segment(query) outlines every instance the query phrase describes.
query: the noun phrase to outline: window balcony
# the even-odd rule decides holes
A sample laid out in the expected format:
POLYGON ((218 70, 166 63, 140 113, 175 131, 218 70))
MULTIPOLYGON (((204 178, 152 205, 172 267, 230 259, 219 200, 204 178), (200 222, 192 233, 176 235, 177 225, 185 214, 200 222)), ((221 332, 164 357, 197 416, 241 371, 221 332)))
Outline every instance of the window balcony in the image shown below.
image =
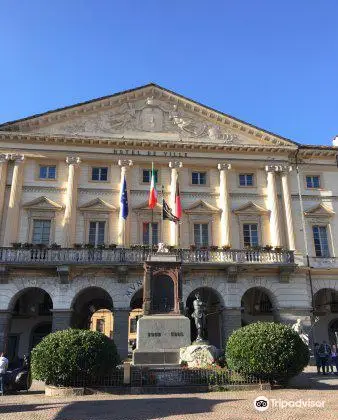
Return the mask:
MULTIPOLYGON (((66 248, 62 249, 40 249, 38 248, 28 249, 0 248, 0 265, 17 266, 27 266, 31 265, 38 266, 81 265, 93 265, 97 264, 106 266, 117 265, 142 265, 152 254, 157 254, 146 249, 117 248, 113 249, 70 249, 66 248)), ((228 250, 190 249, 175 249, 165 255, 171 255, 176 257, 176 260, 181 262, 185 265, 207 264, 208 265, 246 265, 250 264, 259 265, 295 265, 293 251, 241 250, 230 249, 228 250)))

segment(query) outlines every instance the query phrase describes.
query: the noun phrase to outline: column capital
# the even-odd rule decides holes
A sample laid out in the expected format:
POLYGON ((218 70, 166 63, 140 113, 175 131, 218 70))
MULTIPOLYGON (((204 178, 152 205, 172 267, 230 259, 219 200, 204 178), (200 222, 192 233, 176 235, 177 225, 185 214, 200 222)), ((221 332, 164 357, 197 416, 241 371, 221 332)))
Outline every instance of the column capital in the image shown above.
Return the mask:
POLYGON ((180 161, 170 161, 169 163, 169 167, 172 169, 179 169, 183 167, 183 163, 180 161))
POLYGON ((8 159, 13 161, 17 164, 22 163, 24 160, 24 155, 20 154, 16 154, 15 153, 11 154, 8 154, 8 159))
POLYGON ((280 170, 280 166, 282 165, 272 164, 267 164, 265 167, 265 171, 269 173, 269 172, 276 173, 274 172, 279 172, 280 170))
POLYGON ((76 156, 67 156, 66 159, 66 163, 69 165, 78 165, 82 162, 81 161, 80 157, 76 156))
POLYGON ((217 167, 219 171, 220 169, 220 171, 223 170, 230 170, 231 168, 231 164, 229 163, 218 163, 217 167))
POLYGON ((280 165, 280 171, 282 174, 286 174, 292 171, 293 169, 293 167, 291 165, 287 164, 282 164, 284 165, 280 165))
POLYGON ((0 163, 4 163, 8 161, 9 159, 9 155, 7 154, 0 154, 0 163))
POLYGON ((120 159, 122 160, 118 160, 118 166, 120 166, 122 168, 127 168, 133 166, 133 162, 132 160, 124 159, 120 159))

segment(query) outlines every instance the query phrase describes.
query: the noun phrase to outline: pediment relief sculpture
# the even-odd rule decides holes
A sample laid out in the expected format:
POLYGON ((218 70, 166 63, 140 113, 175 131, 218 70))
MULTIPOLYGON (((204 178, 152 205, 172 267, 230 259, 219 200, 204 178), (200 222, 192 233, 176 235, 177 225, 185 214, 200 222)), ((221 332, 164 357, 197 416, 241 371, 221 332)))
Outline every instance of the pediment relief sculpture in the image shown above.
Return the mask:
POLYGON ((263 207, 256 204, 251 201, 233 210, 233 213, 237 215, 265 215, 269 214, 269 210, 268 210, 263 207))
POLYGON ((95 211, 100 212, 110 212, 117 211, 117 208, 113 205, 108 203, 100 198, 96 198, 96 199, 90 201, 80 206, 79 205, 79 210, 83 212, 89 211, 91 212, 95 211))
POLYGON ((208 203, 203 200, 200 200, 193 204, 189 207, 184 210, 185 213, 190 214, 204 214, 217 213, 221 212, 221 209, 215 207, 208 203))
POLYGON ((304 211, 304 215, 307 217, 330 217, 334 216, 335 212, 323 204, 321 203, 309 209, 304 211))
POLYGON ((23 204, 22 208, 30 210, 39 210, 43 211, 45 210, 62 211, 65 207, 48 198, 44 196, 42 196, 31 201, 23 204))

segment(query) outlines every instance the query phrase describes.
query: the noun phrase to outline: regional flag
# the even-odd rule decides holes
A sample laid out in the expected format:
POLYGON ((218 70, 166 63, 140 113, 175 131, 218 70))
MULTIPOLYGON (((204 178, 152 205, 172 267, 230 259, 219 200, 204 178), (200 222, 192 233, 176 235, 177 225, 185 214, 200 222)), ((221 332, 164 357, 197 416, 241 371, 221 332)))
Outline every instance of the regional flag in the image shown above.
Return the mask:
POLYGON ((164 199, 163 200, 163 205, 162 216, 163 220, 167 220, 175 222, 177 222, 180 220, 173 214, 171 209, 164 199))
POLYGON ((175 215, 179 220, 182 216, 182 210, 180 194, 178 179, 176 181, 175 201, 175 215))
POLYGON ((149 208, 153 209, 156 206, 157 202, 157 195, 155 179, 154 166, 152 162, 151 180, 150 189, 150 191, 148 203, 149 208))
POLYGON ((122 184, 121 193, 120 199, 122 212, 121 213, 123 219, 126 219, 128 216, 129 211, 128 206, 128 201, 127 188, 126 177, 124 176, 122 184))

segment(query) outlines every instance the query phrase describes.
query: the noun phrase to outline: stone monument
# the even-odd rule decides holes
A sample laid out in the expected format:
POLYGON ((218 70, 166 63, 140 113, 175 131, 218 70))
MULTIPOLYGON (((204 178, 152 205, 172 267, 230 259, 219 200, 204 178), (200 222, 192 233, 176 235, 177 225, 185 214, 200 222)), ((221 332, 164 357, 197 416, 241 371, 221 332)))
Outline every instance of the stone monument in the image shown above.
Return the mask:
POLYGON ((178 365, 180 360, 180 348, 190 345, 190 320, 183 315, 184 309, 182 298, 182 272, 181 263, 175 255, 169 254, 161 247, 162 252, 151 255, 144 265, 143 294, 143 309, 144 315, 138 320, 137 327, 137 335, 136 348, 133 353, 133 365, 148 365, 152 366, 171 365, 178 365))

